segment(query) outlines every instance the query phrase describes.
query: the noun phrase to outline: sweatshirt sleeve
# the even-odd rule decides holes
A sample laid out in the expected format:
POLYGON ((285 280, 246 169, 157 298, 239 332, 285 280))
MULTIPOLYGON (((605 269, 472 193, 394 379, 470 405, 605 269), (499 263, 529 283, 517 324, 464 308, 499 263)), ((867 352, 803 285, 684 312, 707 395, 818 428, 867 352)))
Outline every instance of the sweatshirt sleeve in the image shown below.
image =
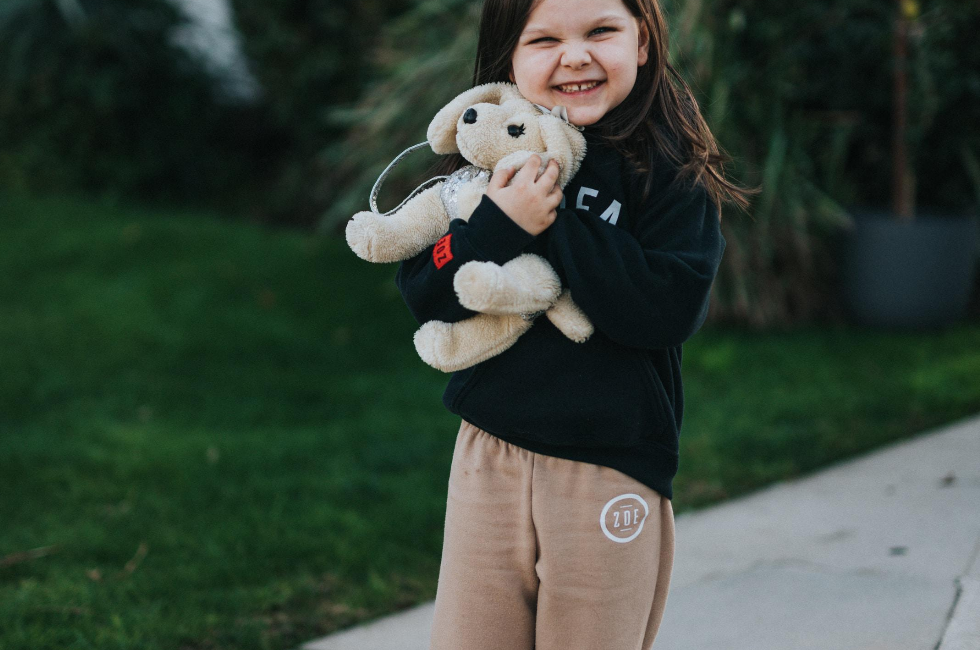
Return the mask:
POLYGON ((702 186, 685 189, 672 188, 653 193, 645 205, 640 205, 634 221, 636 236, 620 226, 610 224, 585 209, 560 209, 555 222, 548 228, 548 258, 575 302, 591 320, 596 328, 618 343, 637 348, 654 349, 679 345, 691 337, 706 320, 710 292, 726 243, 721 231, 717 208, 702 186))
POLYGON ((517 256, 537 237, 525 230, 500 209, 488 196, 484 195, 468 221, 453 219, 446 234, 435 243, 415 256, 400 263, 395 280, 405 302, 416 321, 420 324, 433 320, 451 323, 467 319, 479 313, 461 306, 454 289, 453 278, 460 266, 472 260, 491 261, 502 265, 517 256))

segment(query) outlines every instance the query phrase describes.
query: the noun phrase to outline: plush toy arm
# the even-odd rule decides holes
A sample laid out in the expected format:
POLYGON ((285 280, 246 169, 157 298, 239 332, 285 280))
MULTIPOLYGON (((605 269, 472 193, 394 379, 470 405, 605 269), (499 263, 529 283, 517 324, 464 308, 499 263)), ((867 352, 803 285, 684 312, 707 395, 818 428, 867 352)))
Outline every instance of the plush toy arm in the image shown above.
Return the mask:
POLYGON ((363 260, 378 263, 388 263, 404 260, 414 256, 437 240, 446 229, 449 219, 440 195, 443 182, 439 182, 412 198, 399 210, 389 215, 383 215, 368 211, 360 212, 353 216, 346 226, 346 239, 352 250, 363 260))
POLYGON ((406 304, 419 324, 434 320, 453 323, 473 316, 477 313, 460 304, 454 291, 453 278, 462 265, 473 260, 504 264, 521 253, 535 238, 507 216, 485 195, 467 222, 462 219, 451 219, 448 231, 433 245, 400 264, 395 280, 406 304))

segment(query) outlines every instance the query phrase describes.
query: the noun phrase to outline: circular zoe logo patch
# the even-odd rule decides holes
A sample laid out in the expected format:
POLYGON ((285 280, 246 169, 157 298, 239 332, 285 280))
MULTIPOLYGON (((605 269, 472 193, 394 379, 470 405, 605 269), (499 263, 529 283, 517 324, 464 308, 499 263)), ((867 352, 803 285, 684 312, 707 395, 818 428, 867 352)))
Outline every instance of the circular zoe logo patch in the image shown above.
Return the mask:
POLYGON ((600 523, 603 533, 614 542, 621 543, 629 542, 638 536, 649 513, 649 508, 645 500, 639 495, 632 493, 626 493, 613 498, 606 503, 600 515, 600 523))

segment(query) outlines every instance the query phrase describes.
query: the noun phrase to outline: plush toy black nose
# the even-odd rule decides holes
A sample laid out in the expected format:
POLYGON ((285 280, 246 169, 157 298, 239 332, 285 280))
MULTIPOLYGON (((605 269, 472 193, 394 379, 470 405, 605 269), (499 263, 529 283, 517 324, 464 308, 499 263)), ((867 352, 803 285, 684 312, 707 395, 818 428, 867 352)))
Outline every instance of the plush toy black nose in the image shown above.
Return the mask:
POLYGON ((463 115, 463 119, 464 123, 468 124, 472 124, 476 122, 477 118, 477 111, 473 108, 468 108, 463 115))

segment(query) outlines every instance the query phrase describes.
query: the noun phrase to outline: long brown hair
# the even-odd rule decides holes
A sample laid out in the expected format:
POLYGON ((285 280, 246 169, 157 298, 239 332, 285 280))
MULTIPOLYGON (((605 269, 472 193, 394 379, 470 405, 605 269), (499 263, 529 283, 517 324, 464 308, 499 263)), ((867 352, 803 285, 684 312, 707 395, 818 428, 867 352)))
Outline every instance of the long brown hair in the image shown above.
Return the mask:
MULTIPOLYGON (((625 100, 601 119, 596 126, 601 137, 617 149, 645 179, 643 201, 647 199, 651 188, 653 159, 658 152, 678 167, 676 182, 693 177, 693 184, 703 183, 708 194, 720 211, 722 202, 733 203, 744 211, 749 205, 748 196, 759 193, 760 188, 743 188, 724 178, 724 165, 733 160, 717 143, 702 115, 696 100, 687 84, 668 61, 668 33, 665 19, 658 0, 621 0, 626 8, 645 26, 650 36, 648 62, 638 69, 635 85, 625 100)), ((512 56, 531 11, 540 0, 483 0, 477 54, 472 82, 474 86, 499 81, 509 82, 512 56)), ((458 153, 441 160, 437 168, 439 174, 448 174, 468 163, 458 153)))

